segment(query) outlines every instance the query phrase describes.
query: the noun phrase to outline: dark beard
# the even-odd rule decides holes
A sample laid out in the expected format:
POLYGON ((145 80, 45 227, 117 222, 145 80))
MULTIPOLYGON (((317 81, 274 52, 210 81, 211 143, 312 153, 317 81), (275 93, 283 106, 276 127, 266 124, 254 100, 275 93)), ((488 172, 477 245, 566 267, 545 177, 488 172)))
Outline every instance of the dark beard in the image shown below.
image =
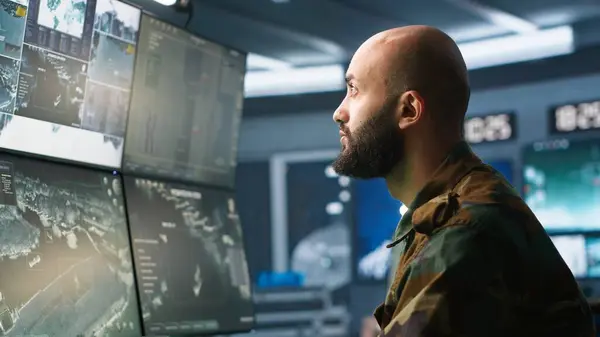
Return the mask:
POLYGON ((355 178, 363 179, 367 179, 387 176, 398 162, 402 160, 404 156, 404 139, 399 129, 394 117, 394 112, 396 105, 395 100, 385 105, 375 116, 368 120, 353 133, 346 129, 341 130, 345 133, 347 140, 347 144, 338 157, 332 164, 333 168, 338 174, 355 178))

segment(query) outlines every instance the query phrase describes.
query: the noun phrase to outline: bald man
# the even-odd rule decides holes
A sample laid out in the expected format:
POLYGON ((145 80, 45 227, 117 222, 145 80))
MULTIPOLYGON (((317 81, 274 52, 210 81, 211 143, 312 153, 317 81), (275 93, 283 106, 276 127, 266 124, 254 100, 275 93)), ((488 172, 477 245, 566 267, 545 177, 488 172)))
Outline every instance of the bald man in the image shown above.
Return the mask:
POLYGON ((505 337, 532 336, 594 337, 594 328, 590 309, 573 276, 538 221, 517 193, 501 175, 474 155, 462 138, 462 128, 470 94, 466 65, 457 46, 445 33, 431 27, 410 26, 380 33, 367 40, 356 52, 347 71, 347 94, 333 116, 340 128, 342 150, 333 167, 339 174, 360 178, 385 177, 391 195, 410 207, 396 228, 391 246, 399 255, 394 279, 384 303, 376 309, 375 316, 382 330, 382 336, 399 337, 505 337))

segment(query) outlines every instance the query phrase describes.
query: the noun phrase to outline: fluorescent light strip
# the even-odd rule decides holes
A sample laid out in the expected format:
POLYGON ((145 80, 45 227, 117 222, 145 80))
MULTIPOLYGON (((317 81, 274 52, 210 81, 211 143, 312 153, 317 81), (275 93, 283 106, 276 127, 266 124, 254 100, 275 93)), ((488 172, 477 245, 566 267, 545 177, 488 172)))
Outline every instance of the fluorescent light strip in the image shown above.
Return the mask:
POLYGON ((267 69, 272 70, 284 69, 288 69, 292 67, 292 65, 286 62, 268 57, 253 53, 249 53, 247 59, 247 68, 251 71, 255 69, 263 70, 267 69))
POLYGON ((507 64, 528 61, 572 53, 574 50, 574 38, 573 29, 569 26, 562 26, 555 28, 549 29, 527 34, 522 34, 467 43, 458 44, 469 70, 507 64))
POLYGON ((175 4, 176 2, 176 0, 153 0, 156 2, 162 5, 167 6, 171 6, 175 4))
MULTIPOLYGON (((572 53, 574 49, 574 35, 570 25, 535 32, 485 40, 458 45, 470 70, 513 63, 539 59, 572 53)), ((245 92, 246 97, 252 97, 286 95, 314 92, 324 92, 341 90, 345 87, 344 78, 344 67, 340 65, 300 68, 272 71, 250 71, 246 73, 245 92)))
POLYGON ((345 85, 345 68, 341 65, 329 65, 327 66, 320 66, 273 71, 251 71, 246 73, 245 80, 245 97, 251 97, 270 96, 299 94, 313 92, 322 92, 335 91, 343 89, 345 85))

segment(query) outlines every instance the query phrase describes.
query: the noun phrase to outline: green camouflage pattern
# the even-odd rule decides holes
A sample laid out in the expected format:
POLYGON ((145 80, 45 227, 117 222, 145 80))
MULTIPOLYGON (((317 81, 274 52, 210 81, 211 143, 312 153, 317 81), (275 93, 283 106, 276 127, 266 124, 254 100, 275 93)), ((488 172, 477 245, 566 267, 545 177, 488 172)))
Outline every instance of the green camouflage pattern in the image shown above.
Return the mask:
POLYGON ((376 309, 375 316, 382 330, 380 337, 499 337, 538 336, 591 337, 595 335, 593 319, 589 306, 570 271, 539 222, 514 189, 500 174, 472 153, 469 146, 463 142, 456 146, 434 175, 433 179, 423 188, 399 223, 390 246, 402 247, 393 279, 385 302, 376 309))

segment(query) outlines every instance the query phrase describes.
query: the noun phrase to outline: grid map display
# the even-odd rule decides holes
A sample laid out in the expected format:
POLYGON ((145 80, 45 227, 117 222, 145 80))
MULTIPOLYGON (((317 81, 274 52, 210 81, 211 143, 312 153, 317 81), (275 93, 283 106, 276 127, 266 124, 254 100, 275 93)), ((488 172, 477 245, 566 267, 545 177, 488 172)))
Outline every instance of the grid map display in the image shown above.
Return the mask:
POLYGON ((246 56, 238 52, 199 38, 185 31, 143 14, 125 148, 123 169, 127 172, 232 187, 235 173, 239 124, 241 119, 246 56))
POLYGON ((0 146, 8 149, 114 168, 120 168, 121 162, 141 10, 115 0, 20 0, 0 0, 0 146))
POLYGON ((125 189, 142 312, 146 335, 207 334, 228 331, 246 331, 252 328, 254 322, 249 273, 243 243, 242 230, 232 193, 215 190, 194 188, 150 180, 125 177, 125 189))
POLYGON ((93 337, 138 337, 142 335, 129 239, 120 177, 111 174, 0 154, 0 336, 93 337))

